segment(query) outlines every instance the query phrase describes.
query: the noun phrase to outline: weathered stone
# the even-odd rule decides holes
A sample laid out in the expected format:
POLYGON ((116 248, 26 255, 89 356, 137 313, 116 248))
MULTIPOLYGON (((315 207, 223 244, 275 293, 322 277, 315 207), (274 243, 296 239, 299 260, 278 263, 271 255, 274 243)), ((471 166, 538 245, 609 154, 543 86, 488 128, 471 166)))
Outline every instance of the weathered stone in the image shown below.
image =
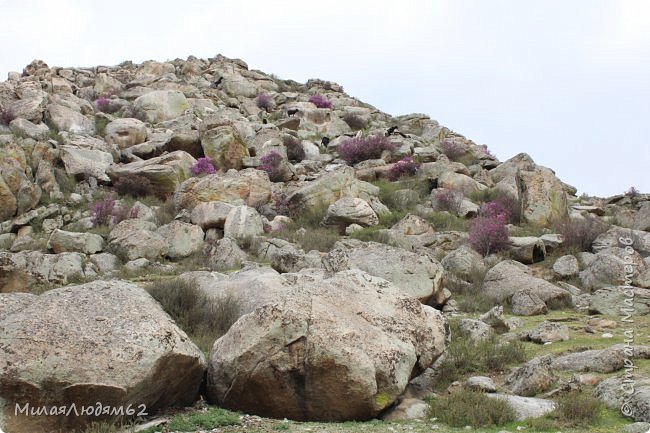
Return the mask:
POLYGON ((560 323, 545 321, 533 329, 522 334, 522 340, 531 341, 540 344, 550 343, 560 341, 567 341, 569 338, 569 330, 568 326, 560 323))
POLYGON ((136 219, 128 219, 121 222, 114 227, 109 234, 108 239, 111 247, 130 260, 134 260, 142 257, 153 260, 163 257, 168 253, 169 247, 167 240, 162 236, 156 232, 156 224, 147 221, 136 219))
POLYGON ((199 202, 194 208, 191 213, 191 222, 206 230, 210 228, 218 228, 223 229, 227 216, 234 207, 232 204, 215 200, 214 202, 199 202))
POLYGON ((496 398, 505 401, 514 410, 518 421, 522 421, 531 418, 537 418, 555 410, 555 403, 551 400, 529 397, 525 397, 502 394, 485 394, 491 398, 496 398))
POLYGON ((219 126, 219 127, 209 130, 201 135, 201 143, 205 156, 210 157, 216 167, 223 170, 234 169, 238 170, 242 168, 242 164, 243 158, 248 157, 249 153, 247 148, 240 136, 232 126, 219 126))
POLYGON ((84 277, 83 258, 82 254, 74 252, 66 252, 58 254, 46 254, 36 251, 23 251, 14 254, 6 252, 0 252, 0 292, 17 291, 30 291, 32 284, 49 282, 66 284, 71 277, 84 277))
POLYGON ((440 313, 421 304, 387 281, 356 270, 341 272, 329 276, 310 269, 302 273, 273 276, 266 283, 275 294, 272 302, 257 301, 259 306, 239 319, 226 335, 217 341, 211 352, 207 387, 210 400, 221 406, 269 417, 284 417, 297 420, 343 420, 372 418, 392 404, 403 391, 410 378, 429 367, 442 352, 446 341, 445 321, 440 313), (261 401, 259 395, 270 396, 261 401))
POLYGON ((214 202, 219 201, 234 204, 240 204, 242 199, 246 205, 253 207, 261 206, 270 200, 272 188, 267 173, 263 171, 252 169, 247 169, 239 171, 231 170, 224 174, 216 174, 192 178, 182 183, 174 195, 174 201, 178 207, 193 209, 201 202, 214 202))
POLYGON ((490 377, 482 376, 472 376, 467 379, 466 385, 469 389, 477 391, 484 392, 492 393, 496 392, 496 386, 494 382, 490 377))
POLYGON ((71 232, 55 229, 49 238, 48 247, 56 253, 67 252, 78 252, 86 254, 93 254, 102 250, 103 246, 103 238, 96 234, 71 232))
POLYGON ((558 258, 554 263, 552 268, 555 275, 561 278, 566 278, 570 277, 575 276, 579 273, 579 265, 578 261, 575 256, 571 255, 566 255, 558 258))
POLYGON ((178 221, 174 221, 158 228, 156 232, 166 240, 168 244, 168 250, 166 256, 172 259, 187 257, 200 251, 203 246, 204 232, 199 226, 178 221))
POLYGON ((539 262, 544 260, 546 256, 546 251, 544 242, 540 238, 534 237, 509 237, 510 244, 508 250, 512 259, 525 264, 530 264, 539 262))
POLYGON ((650 379, 634 375, 608 378, 599 383, 594 392, 595 396, 602 400, 607 407, 614 410, 621 411, 623 415, 639 422, 650 422, 650 379))
POLYGON ((512 314, 516 315, 529 316, 544 314, 548 312, 547 306, 542 299, 538 297, 535 293, 529 290, 519 290, 512 295, 510 302, 511 304, 512 314))
POLYGON ((603 314, 615 316, 621 315, 625 316, 633 309, 633 315, 646 315, 650 313, 650 289, 646 289, 628 286, 612 286, 597 290, 592 294, 589 307, 589 311, 596 314, 603 314))
POLYGON ((592 244, 592 248, 595 253, 612 247, 623 248, 627 246, 631 246, 633 250, 644 258, 650 256, 650 233, 645 231, 628 229, 620 227, 612 227, 606 232, 597 237, 592 244))
POLYGON ((262 218, 255 209, 245 205, 234 207, 229 213, 224 224, 224 237, 234 239, 240 242, 250 241, 259 235, 264 234, 262 218))
POLYGON ((542 279, 534 277, 530 274, 531 271, 524 265, 511 260, 507 260, 499 263, 489 270, 486 275, 482 287, 482 292, 500 302, 508 299, 515 293, 520 290, 528 290, 536 295, 545 302, 552 300, 570 300, 570 293, 542 279))
POLYGON ((39 431, 83 429, 87 423, 109 418, 89 416, 27 416, 14 413, 15 404, 36 404, 47 406, 88 406, 90 401, 99 401, 103 406, 110 407, 145 405, 148 412, 174 405, 187 405, 193 402, 199 391, 205 368, 205 359, 202 353, 174 323, 155 300, 142 289, 130 283, 119 281, 96 281, 78 286, 70 286, 47 292, 16 309, 0 316, 2 350, 0 356, 0 398, 7 404, 0 419, 1 427, 13 433, 33 433, 39 431))
POLYGON ((475 341, 480 341, 488 339, 492 335, 494 334, 494 331, 489 325, 482 321, 474 319, 463 318, 458 321, 458 325, 459 329, 463 336, 475 341))
POLYGON ((171 193, 175 191, 177 185, 180 184, 191 176, 190 169, 196 162, 194 158, 186 152, 180 151, 175 151, 164 155, 146 160, 134 162, 122 165, 112 165, 107 171, 108 176, 114 182, 122 176, 127 175, 139 175, 147 178, 160 194, 171 193))
POLYGON ((419 299, 424 303, 430 302, 435 304, 438 297, 442 294, 444 270, 440 264, 430 257, 390 246, 374 242, 364 242, 354 239, 345 239, 337 242, 327 256, 322 259, 325 268, 334 272, 346 269, 357 268, 376 276, 387 279, 406 292, 419 299))
POLYGON ((63 105, 55 104, 50 104, 47 108, 49 118, 53 126, 60 131, 67 131, 75 133, 88 134, 93 134, 95 131, 95 126, 94 121, 86 117, 81 113, 63 105))
POLYGON ((395 406, 382 415, 381 420, 390 421, 425 419, 428 417, 429 409, 429 404, 422 400, 413 398, 404 398, 395 406))
POLYGON ((107 143, 116 145, 121 149, 126 149, 132 146, 145 142, 147 138, 147 132, 146 125, 140 120, 133 118, 122 118, 111 121, 105 128, 105 138, 107 143))
POLYGON ((560 220, 568 215, 566 194, 559 179, 555 175, 553 171, 544 167, 537 167, 531 171, 519 171, 518 177, 519 177, 523 193, 521 197, 522 203, 523 217, 529 222, 545 225, 555 220, 560 220))
POLYGON ((537 394, 545 391, 551 388, 557 378, 552 372, 551 367, 552 355, 548 355, 535 358, 515 370, 507 379, 505 385, 508 390, 514 394, 527 397, 531 397, 537 394))
POLYGON ((555 370, 575 372, 591 372, 608 373, 616 371, 624 367, 625 362, 625 358, 621 350, 607 349, 589 350, 566 354, 553 359, 551 367, 555 370))
POLYGON ((341 225, 358 224, 364 226, 378 225, 379 221, 378 216, 369 204, 363 199, 351 197, 344 197, 329 206, 325 217, 323 221, 324 225, 341 225))
POLYGON ((151 123, 156 123, 173 119, 182 115, 189 107, 187 100, 182 92, 174 91, 159 90, 147 93, 135 99, 134 104, 136 108, 144 111, 146 115, 146 120, 151 123))

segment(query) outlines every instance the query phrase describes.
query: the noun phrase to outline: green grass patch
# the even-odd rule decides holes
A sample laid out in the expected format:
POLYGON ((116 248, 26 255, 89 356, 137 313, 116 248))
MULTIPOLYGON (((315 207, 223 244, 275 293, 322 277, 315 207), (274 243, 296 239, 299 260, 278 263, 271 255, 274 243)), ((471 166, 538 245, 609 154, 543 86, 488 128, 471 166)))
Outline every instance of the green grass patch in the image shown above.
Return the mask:
POLYGON ((430 412, 431 416, 437 418, 442 422, 453 427, 463 427, 469 425, 475 427, 479 427, 502 426, 515 420, 515 413, 508 403, 502 400, 487 397, 484 393, 465 390, 460 390, 449 395, 432 400, 430 412))

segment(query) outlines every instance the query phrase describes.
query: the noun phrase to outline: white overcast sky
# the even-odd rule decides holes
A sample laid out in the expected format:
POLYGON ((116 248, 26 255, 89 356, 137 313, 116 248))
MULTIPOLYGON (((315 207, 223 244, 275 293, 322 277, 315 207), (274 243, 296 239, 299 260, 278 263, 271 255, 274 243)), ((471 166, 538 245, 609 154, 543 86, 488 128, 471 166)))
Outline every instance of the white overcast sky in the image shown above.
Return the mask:
POLYGON ((337 81, 348 93, 393 115, 422 112, 480 144, 486 144, 503 161, 520 152, 529 153, 537 163, 554 169, 561 179, 592 195, 609 195, 622 192, 632 186, 650 193, 650 0, 433 0, 371 1, 367 0, 165 1, 0 0, 0 77, 5 80, 7 71, 19 71, 34 58, 45 60, 50 66, 80 66, 113 65, 124 61, 165 60, 189 56, 212 57, 218 53, 245 60, 250 67, 302 82, 311 77, 337 81))

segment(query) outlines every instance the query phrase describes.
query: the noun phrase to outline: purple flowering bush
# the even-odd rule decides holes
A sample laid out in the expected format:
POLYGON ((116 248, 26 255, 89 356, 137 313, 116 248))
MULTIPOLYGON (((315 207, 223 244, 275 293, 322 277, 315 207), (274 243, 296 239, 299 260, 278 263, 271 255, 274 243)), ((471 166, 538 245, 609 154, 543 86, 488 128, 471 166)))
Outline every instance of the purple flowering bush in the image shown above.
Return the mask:
POLYGON ((255 99, 255 104, 256 104, 258 108, 263 109, 266 111, 268 111, 272 109, 274 105, 274 101, 272 96, 270 94, 266 93, 259 93, 255 99))
POLYGON ((438 211, 447 211, 457 215, 459 214, 461 208, 463 197, 462 193, 447 189, 437 189, 433 194, 434 208, 438 211))
POLYGON ((366 160, 380 158, 382 153, 386 150, 391 151, 395 149, 395 144, 388 138, 383 135, 364 136, 354 137, 346 140, 339 146, 338 151, 339 155, 350 164, 354 164, 366 160))
POLYGON ((116 201, 112 196, 108 196, 91 204, 90 209, 93 227, 104 226, 115 224, 127 219, 133 218, 137 218, 138 214, 138 210, 129 207, 128 205, 124 204, 116 206, 116 201))
POLYGON ((203 158, 198 158, 196 163, 190 168, 190 172, 195 176, 203 174, 215 174, 216 170, 214 166, 210 157, 201 157, 203 158))
POLYGON ((465 154, 465 148, 457 142, 450 139, 446 139, 442 141, 441 147, 442 153, 446 155, 450 160, 455 160, 465 154))
POLYGON ((420 165, 419 163, 413 160, 411 156, 406 156, 392 166, 389 171, 388 176, 391 181, 397 180, 403 177, 409 177, 415 175, 419 169, 420 165))
POLYGON ((332 102, 323 95, 319 94, 314 94, 316 95, 312 95, 309 99, 309 103, 310 102, 317 106, 315 107, 322 108, 331 108, 332 106, 332 102))
POLYGON ((260 158, 260 165, 256 168, 267 172, 270 180, 274 182, 282 179, 282 175, 282 171, 281 171, 283 159, 279 153, 275 151, 271 151, 260 158))
POLYGON ((101 96, 95 100, 95 105, 97 110, 101 112, 109 114, 113 114, 119 110, 119 107, 111 103, 111 99, 106 96, 101 96))
POLYGON ((631 186, 625 193, 626 196, 630 198, 634 198, 638 196, 639 195, 639 191, 633 186, 631 186))
POLYGON ((286 148, 287 152, 287 156, 289 160, 300 162, 305 158, 305 152, 300 139, 296 137, 289 135, 285 135, 283 138, 283 143, 286 148))
POLYGON ((504 214, 497 214, 496 216, 492 215, 480 215, 472 221, 468 235, 468 241, 472 248, 485 256, 501 251, 507 248, 509 244, 509 234, 504 214))
POLYGON ((1 108, 0 111, 0 124, 7 126, 16 118, 16 116, 13 110, 9 108, 1 108))

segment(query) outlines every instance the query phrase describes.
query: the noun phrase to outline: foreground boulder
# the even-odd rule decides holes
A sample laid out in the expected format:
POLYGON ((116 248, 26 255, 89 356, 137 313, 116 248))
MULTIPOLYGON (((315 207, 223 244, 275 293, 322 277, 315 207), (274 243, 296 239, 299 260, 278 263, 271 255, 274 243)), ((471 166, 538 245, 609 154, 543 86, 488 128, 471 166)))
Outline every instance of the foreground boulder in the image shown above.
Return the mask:
POLYGON ((443 278, 444 270, 441 264, 429 256, 408 251, 376 242, 365 242, 354 239, 346 239, 335 243, 333 250, 322 260, 325 268, 334 272, 348 269, 357 268, 376 276, 384 278, 397 286, 410 295, 419 299, 424 303, 438 304, 443 291, 443 278))
POLYGON ((324 272, 310 269, 299 273, 278 275, 271 272, 258 281, 257 291, 264 280, 276 294, 276 301, 264 303, 239 319, 227 333, 215 343, 210 356, 207 387, 209 399, 220 406, 265 416, 298 420, 322 420, 333 421, 371 419, 391 405, 404 390, 410 379, 425 370, 442 354, 448 337, 445 320, 439 312, 420 303, 389 282, 357 270, 339 272, 328 277, 324 272))
MULTIPOLYGON (((205 369, 205 360, 202 353, 174 323, 155 300, 142 289, 132 284, 115 281, 100 281, 53 290, 21 302, 7 302, 11 307, 0 316, 0 327, 3 331, 0 341, 0 400, 5 402, 4 413, 0 413, 0 428, 13 433, 34 433, 56 431, 72 431, 101 418, 82 416, 14 416, 15 405, 46 406, 76 405, 78 409, 98 402, 105 406, 117 407, 130 405, 137 410, 139 405, 145 405, 148 413, 170 406, 190 404, 197 395, 205 369)), ((1 305, 18 294, 0 294, 1 305)))

